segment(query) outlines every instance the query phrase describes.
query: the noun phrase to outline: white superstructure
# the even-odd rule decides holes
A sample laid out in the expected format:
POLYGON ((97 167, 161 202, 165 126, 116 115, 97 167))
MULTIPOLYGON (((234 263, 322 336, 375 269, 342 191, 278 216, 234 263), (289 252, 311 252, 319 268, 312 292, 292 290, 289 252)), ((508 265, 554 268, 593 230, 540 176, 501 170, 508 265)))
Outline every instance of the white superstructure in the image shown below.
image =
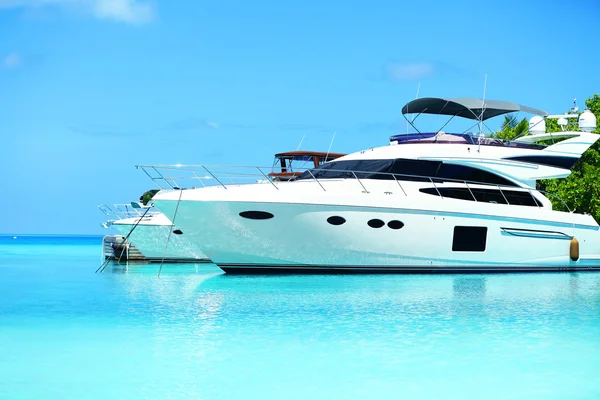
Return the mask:
MULTIPOLYGON (((306 172, 294 181, 241 184, 224 184, 236 176, 235 172, 204 166, 141 166, 156 181, 168 182, 179 189, 161 191, 153 199, 155 205, 168 216, 177 213, 175 222, 189 240, 200 245, 209 258, 227 272, 318 272, 343 271, 368 272, 414 272, 568 270, 600 268, 600 228, 591 215, 554 211, 548 197, 535 187, 536 180, 569 176, 570 168, 599 136, 586 132, 562 132, 560 137, 538 132, 540 140, 552 140, 553 144, 541 147, 529 135, 509 143, 476 135, 454 135, 438 132, 391 138, 393 145, 370 149, 347 155, 306 172), (181 176, 186 172, 198 179, 197 171, 209 171, 218 184, 197 189, 180 189, 185 185, 173 184, 173 176, 181 176), (178 174, 158 172, 175 168, 178 174)), ((546 117, 547 113, 511 103, 473 99, 446 99, 426 98, 412 101, 403 108, 403 114, 418 113, 442 114, 482 121, 495 116, 520 110, 546 117)))

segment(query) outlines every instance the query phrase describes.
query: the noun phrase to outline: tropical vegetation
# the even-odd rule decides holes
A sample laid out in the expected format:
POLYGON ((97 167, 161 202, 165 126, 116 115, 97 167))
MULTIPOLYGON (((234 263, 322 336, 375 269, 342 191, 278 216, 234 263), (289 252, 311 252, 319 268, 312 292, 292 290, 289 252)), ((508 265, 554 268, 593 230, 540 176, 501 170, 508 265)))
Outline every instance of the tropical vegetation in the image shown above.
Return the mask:
POLYGON ((141 197, 140 195, 140 201, 141 201, 143 205, 147 205, 149 201, 153 198, 155 194, 159 192, 159 190, 157 189, 147 190, 141 197))
MULTIPOLYGON (((548 196, 556 210, 568 211, 569 210, 581 213, 589 213, 600 223, 600 141, 598 141, 585 152, 580 159, 573 167, 570 176, 566 178, 545 180, 539 181, 537 185, 539 190, 544 190, 554 195, 548 196)), ((526 118, 519 121, 512 115, 508 115, 501 126, 500 130, 492 135, 493 137, 506 140, 511 140, 526 133, 530 127, 526 118)), ((600 96, 596 93, 585 101, 586 108, 593 112, 600 124, 600 96)), ((562 130, 556 119, 546 119, 546 132, 558 132, 562 130)), ((577 124, 576 119, 570 119, 567 130, 577 130, 577 124)), ((594 132, 600 134, 600 130, 598 126, 594 132)))

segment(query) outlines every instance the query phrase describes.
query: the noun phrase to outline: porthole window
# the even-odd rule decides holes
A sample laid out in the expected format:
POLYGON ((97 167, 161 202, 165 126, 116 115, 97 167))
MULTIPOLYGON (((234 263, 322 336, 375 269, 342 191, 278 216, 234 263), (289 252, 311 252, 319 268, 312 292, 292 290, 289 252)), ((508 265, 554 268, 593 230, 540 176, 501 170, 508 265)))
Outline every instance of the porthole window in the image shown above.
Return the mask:
POLYGON ((391 229, 397 230, 403 228, 404 224, 403 222, 396 220, 390 220, 387 225, 391 229))
POLYGON ((183 234, 183 232, 181 230, 177 229, 173 231, 173 233, 179 235, 183 234))
POLYGON ((264 220, 269 219, 274 217, 275 216, 271 213, 263 211, 243 211, 245 212, 240 212, 239 215, 244 218, 258 220, 264 220))
POLYGON ((373 228, 380 228, 384 226, 385 224, 382 220, 378 219, 372 219, 367 222, 368 226, 372 227, 373 228))
POLYGON ((344 218, 340 216, 332 216, 327 219, 327 222, 332 225, 338 226, 343 224, 346 222, 345 218, 344 218))

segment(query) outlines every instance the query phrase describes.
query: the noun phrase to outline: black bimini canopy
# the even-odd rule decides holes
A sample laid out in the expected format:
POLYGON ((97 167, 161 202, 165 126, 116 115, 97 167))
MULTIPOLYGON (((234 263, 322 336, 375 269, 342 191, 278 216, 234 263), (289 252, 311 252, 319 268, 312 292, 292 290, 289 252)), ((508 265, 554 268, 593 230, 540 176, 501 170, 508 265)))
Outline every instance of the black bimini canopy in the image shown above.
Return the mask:
POLYGON ((537 115, 544 116, 549 115, 546 111, 535 109, 510 102, 495 100, 485 100, 474 98, 421 98, 411 101, 402 108, 402 114, 431 114, 455 116, 475 120, 479 120, 483 121, 493 117, 513 112, 521 111, 537 115))

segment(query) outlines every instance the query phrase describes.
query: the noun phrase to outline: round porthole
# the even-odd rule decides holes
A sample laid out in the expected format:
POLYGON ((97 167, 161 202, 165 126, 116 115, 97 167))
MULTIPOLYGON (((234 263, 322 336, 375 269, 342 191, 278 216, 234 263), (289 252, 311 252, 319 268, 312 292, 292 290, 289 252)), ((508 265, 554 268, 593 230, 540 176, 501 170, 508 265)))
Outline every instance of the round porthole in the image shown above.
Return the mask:
POLYGON ((378 219, 372 219, 367 222, 368 226, 372 227, 373 228, 380 228, 384 226, 385 224, 382 220, 378 219))
POLYGON ((403 222, 396 220, 391 220, 393 221, 389 221, 387 225, 391 229, 397 230, 403 228, 404 225, 403 222))
POLYGON ((177 229, 173 231, 173 233, 179 235, 183 234, 183 232, 181 230, 177 229))
POLYGON ((240 212, 239 215, 244 218, 258 220, 264 220, 269 219, 274 217, 274 215, 268 212, 262 211, 243 211, 245 212, 240 212))
POLYGON ((332 216, 327 219, 327 222, 332 225, 338 226, 343 224, 347 221, 342 217, 338 216, 332 216))

